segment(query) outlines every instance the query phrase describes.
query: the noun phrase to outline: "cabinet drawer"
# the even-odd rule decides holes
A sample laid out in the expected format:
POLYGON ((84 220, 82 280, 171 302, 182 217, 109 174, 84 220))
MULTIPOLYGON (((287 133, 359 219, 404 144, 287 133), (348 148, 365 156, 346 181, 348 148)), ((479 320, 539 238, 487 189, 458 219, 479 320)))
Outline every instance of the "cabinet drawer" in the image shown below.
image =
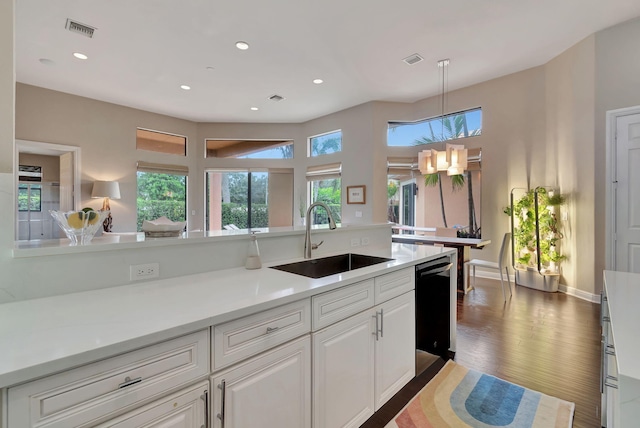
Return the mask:
POLYGON ((157 400, 142 407, 96 427, 94 428, 137 428, 141 427, 150 428, 205 427, 207 423, 208 412, 209 382, 205 381, 198 384, 157 400))
POLYGON ((377 277, 375 279, 375 303, 376 305, 403 294, 415 288, 415 267, 410 267, 377 277))
POLYGON ((219 325, 213 328, 213 364, 214 370, 222 368, 309 332, 311 328, 311 310, 310 299, 305 299, 219 325))
POLYGON ((9 427, 60 427, 81 426, 145 403, 173 389, 207 375, 209 371, 209 338, 207 329, 164 342, 14 387, 9 389, 9 427))
POLYGON ((344 287, 312 297, 312 306, 313 312, 312 316, 313 332, 374 306, 374 280, 372 279, 352 285, 344 287))

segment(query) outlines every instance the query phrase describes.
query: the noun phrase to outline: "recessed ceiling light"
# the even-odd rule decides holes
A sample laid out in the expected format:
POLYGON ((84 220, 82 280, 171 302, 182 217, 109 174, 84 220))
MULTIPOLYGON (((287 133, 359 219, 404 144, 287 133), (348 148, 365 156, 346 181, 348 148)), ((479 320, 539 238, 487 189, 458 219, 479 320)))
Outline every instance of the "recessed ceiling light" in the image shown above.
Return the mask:
POLYGON ((180 88, 184 90, 190 90, 191 88, 190 86, 186 85, 181 85, 180 88))
POLYGON ((40 57, 39 62, 45 65, 51 66, 55 65, 55 62, 53 60, 45 58, 41 58, 40 57))
POLYGON ((257 111, 260 109, 257 107, 251 107, 250 109, 253 111, 257 111))
POLYGON ((322 84, 323 82, 323 80, 321 79, 314 79, 313 82, 315 84, 322 84))
POLYGON ((249 48, 249 44, 243 41, 239 41, 235 44, 238 49, 242 50, 246 50, 249 48))
POLYGON ((88 59, 88 56, 84 54, 78 52, 74 52, 76 53, 73 53, 73 56, 78 59, 84 60, 88 59))

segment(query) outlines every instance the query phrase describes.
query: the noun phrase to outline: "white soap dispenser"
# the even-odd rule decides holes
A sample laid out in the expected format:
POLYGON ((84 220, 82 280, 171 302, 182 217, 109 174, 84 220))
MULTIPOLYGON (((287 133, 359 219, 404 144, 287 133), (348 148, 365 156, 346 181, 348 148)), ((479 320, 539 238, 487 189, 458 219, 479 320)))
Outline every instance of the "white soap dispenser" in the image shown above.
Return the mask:
POLYGON ((262 265, 261 262, 258 246, 256 232, 251 232, 250 240, 246 262, 245 267, 247 269, 260 269, 262 265))

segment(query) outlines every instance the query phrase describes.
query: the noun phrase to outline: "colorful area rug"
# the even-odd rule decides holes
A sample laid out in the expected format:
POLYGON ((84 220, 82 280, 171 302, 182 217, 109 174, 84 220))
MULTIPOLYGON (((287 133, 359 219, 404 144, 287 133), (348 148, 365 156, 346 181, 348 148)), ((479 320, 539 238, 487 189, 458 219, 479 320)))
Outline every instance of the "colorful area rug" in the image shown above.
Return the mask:
POLYGON ((552 397, 461 366, 450 360, 440 371, 393 419, 385 428, 417 428, 464 427, 483 428, 487 427, 532 428, 572 427, 575 404, 552 397))

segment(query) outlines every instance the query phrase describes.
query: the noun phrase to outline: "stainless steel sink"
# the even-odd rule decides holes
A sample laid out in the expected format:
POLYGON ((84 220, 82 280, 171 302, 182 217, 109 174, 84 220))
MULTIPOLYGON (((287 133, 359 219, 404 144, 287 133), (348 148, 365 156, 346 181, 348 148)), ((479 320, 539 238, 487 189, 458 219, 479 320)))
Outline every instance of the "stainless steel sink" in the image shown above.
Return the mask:
POLYGON ((320 278, 331 275, 345 272, 393 260, 395 259, 372 256, 348 253, 340 255, 308 260, 275 266, 271 268, 296 274, 312 278, 320 278))

